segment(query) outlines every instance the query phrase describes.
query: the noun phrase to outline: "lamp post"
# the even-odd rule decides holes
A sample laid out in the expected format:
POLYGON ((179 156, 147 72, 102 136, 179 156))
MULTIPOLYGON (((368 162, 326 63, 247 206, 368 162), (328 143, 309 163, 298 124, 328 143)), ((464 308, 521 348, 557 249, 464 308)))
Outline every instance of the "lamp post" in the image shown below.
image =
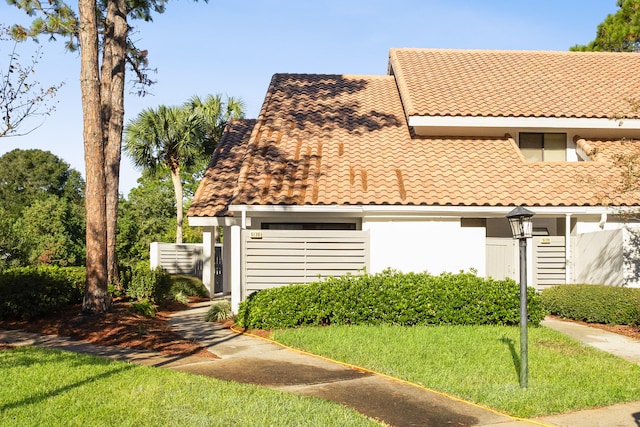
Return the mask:
POLYGON ((520 260, 519 264, 520 274, 520 372, 520 384, 522 388, 528 388, 528 333, 527 328, 528 324, 527 303, 527 277, 526 254, 526 239, 532 237, 532 218, 534 213, 520 206, 518 206, 506 215, 511 227, 513 238, 519 240, 519 250, 520 260))

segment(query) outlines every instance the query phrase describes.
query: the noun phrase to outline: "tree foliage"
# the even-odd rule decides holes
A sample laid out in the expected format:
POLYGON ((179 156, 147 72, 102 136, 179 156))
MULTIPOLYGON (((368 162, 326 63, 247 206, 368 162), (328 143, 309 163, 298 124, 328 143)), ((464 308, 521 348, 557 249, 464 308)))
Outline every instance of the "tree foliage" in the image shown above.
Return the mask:
POLYGON ((192 171, 195 165, 202 170, 218 141, 226 124, 230 119, 243 117, 243 103, 231 97, 224 101, 220 95, 210 95, 203 100, 196 96, 181 107, 169 107, 162 105, 155 109, 146 109, 128 123, 125 129, 125 137, 124 150, 136 166, 152 176, 170 175, 174 187, 176 206, 176 243, 183 243, 183 181, 181 175, 181 171, 192 171))
MULTIPOLYGON (((158 179, 144 174, 138 181, 138 185, 129 192, 127 199, 122 199, 119 206, 118 233, 117 247, 119 260, 123 265, 132 266, 143 260, 148 260, 149 256, 150 243, 155 241, 162 242, 174 241, 176 230, 174 223, 176 208, 174 193, 171 181, 167 177, 158 179)), ((202 234, 200 229, 187 226, 184 229, 183 241, 187 243, 202 242, 202 234)), ((193 194, 193 188, 196 184, 185 184, 185 193, 193 194)), ((183 174, 183 180, 190 181, 188 177, 183 174)))
MULTIPOLYGON (((42 52, 40 46, 35 50, 28 61, 22 62, 21 56, 18 46, 18 42, 9 38, 10 30, 6 27, 0 24, 0 41, 2 46, 10 45, 7 56, 7 61, 0 61, 4 66, 0 65, 0 137, 11 136, 20 136, 28 133, 34 128, 21 130, 27 119, 49 115, 55 109, 55 105, 51 103, 62 83, 48 87, 42 86, 39 81, 34 79, 37 67, 42 56, 42 52)), ((0 48, 0 55, 5 53, 0 48)))
POLYGON ((576 45, 571 48, 572 51, 602 51, 625 52, 640 52, 640 0, 618 0, 617 3, 618 10, 613 14, 609 14, 602 23, 598 25, 596 33, 596 38, 592 41, 585 45, 576 45))
POLYGON ((38 200, 24 210, 22 216, 13 224, 13 233, 18 239, 17 249, 23 257, 23 265, 79 266, 84 264, 84 254, 85 250, 84 241, 85 223, 84 212, 81 205, 71 203, 66 199, 52 195, 43 200, 38 200))
POLYGON ((13 221, 21 216, 24 209, 38 200, 43 200, 52 195, 65 199, 73 204, 82 204, 84 199, 84 181, 80 173, 63 160, 48 151, 36 149, 15 149, 0 156, 0 198, 3 202, 4 211, 13 221))
POLYGON ((152 12, 164 13, 165 0, 151 0, 139 2, 129 2, 125 0, 79 0, 77 13, 62 0, 52 0, 43 3, 38 0, 7 0, 34 18, 29 28, 17 25, 11 29, 15 38, 37 37, 44 34, 54 39, 58 36, 64 36, 67 40, 66 47, 71 50, 80 49, 80 82, 83 109, 85 165, 87 174, 86 193, 86 210, 87 284, 82 311, 96 313, 109 310, 110 300, 107 290, 109 282, 118 284, 115 250, 120 158, 124 115, 124 89, 126 63, 130 66, 143 87, 151 82, 146 75, 147 60, 146 51, 138 49, 128 37, 131 30, 128 19, 142 19, 150 21, 152 12))
POLYGON ((0 268, 11 266, 46 265, 81 265, 84 261, 84 241, 85 220, 83 208, 84 202, 84 181, 79 172, 72 168, 64 161, 48 151, 33 149, 27 150, 15 149, 0 157, 0 197, 3 201, 3 206, 0 210, 0 268))

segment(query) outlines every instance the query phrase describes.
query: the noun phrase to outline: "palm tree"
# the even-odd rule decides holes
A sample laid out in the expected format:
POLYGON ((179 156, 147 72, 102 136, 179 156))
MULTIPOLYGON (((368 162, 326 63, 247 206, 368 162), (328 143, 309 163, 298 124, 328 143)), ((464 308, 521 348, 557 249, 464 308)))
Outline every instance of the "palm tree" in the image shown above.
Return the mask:
POLYGON ((161 105, 157 110, 147 109, 141 112, 136 119, 129 122, 125 129, 124 151, 133 161, 134 165, 153 176, 157 176, 162 170, 169 170, 173 184, 176 201, 176 243, 182 243, 183 206, 183 188, 180 174, 181 168, 191 166, 203 156, 204 146, 207 130, 206 124, 201 116, 186 108, 172 107, 161 105))
POLYGON ((195 166, 200 167, 203 171, 229 120, 244 117, 244 105, 241 100, 230 97, 225 102, 220 95, 209 95, 203 100, 196 95, 181 107, 168 107, 161 105, 157 110, 147 109, 140 113, 136 119, 129 122, 125 129, 124 151, 133 161, 135 165, 152 176, 156 176, 163 170, 169 170, 173 182, 176 200, 176 216, 177 222, 176 243, 182 243, 183 203, 183 188, 179 171, 195 166))
POLYGON ((205 154, 208 158, 212 153, 221 137, 225 127, 230 120, 244 118, 244 104, 242 100, 231 97, 227 98, 226 102, 222 100, 222 96, 218 94, 216 95, 208 95, 203 101, 199 96, 195 95, 185 104, 185 108, 189 109, 201 117, 204 121, 207 128, 205 146, 205 154))

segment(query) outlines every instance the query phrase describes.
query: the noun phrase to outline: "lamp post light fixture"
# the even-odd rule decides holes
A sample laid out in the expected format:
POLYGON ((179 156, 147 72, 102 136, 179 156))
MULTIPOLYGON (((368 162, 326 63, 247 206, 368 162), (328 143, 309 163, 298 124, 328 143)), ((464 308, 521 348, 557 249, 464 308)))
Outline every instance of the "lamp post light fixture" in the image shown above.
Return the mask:
POLYGON ((528 333, 527 328, 528 324, 527 301, 527 290, 526 239, 532 237, 532 218, 535 214, 520 205, 506 215, 511 227, 513 238, 519 240, 519 252, 520 260, 519 264, 520 274, 520 372, 520 384, 522 388, 528 388, 528 333))

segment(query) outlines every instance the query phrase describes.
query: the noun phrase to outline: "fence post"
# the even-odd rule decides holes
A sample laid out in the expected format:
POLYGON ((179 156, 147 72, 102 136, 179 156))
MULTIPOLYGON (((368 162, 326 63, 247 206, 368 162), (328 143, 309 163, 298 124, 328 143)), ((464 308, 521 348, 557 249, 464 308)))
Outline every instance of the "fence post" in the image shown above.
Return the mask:
POLYGON ((160 255, 159 242, 152 242, 150 245, 150 269, 154 269, 161 265, 160 264, 160 255))

